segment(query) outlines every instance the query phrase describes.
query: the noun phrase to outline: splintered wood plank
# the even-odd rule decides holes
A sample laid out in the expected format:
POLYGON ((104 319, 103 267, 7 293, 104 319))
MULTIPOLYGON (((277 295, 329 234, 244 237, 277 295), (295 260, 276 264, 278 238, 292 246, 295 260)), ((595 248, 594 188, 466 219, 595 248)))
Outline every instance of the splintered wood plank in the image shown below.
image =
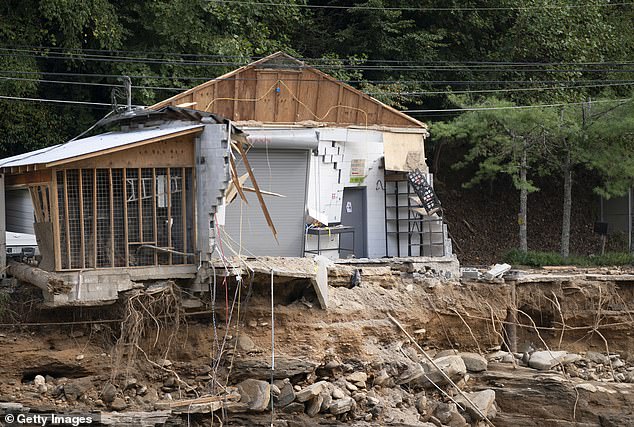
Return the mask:
POLYGON ((85 260, 85 243, 84 216, 83 193, 83 176, 82 171, 80 168, 78 171, 78 180, 79 202, 80 230, 80 239, 81 261, 81 265, 83 269, 86 265, 85 260))
POLYGON ((64 201, 65 223, 65 228, 67 253, 68 269, 72 268, 71 259, 70 229, 69 222, 68 196, 68 188, 67 184, 68 182, 67 175, 67 171, 65 168, 63 172, 64 178, 64 201))
POLYGON ((43 218, 42 213, 40 208, 41 204, 39 197, 38 191, 39 187, 35 186, 29 188, 29 192, 32 200, 36 222, 43 222, 43 218))
POLYGON ((50 220, 50 207, 48 197, 48 190, 49 186, 47 185, 41 185, 40 188, 42 200, 42 210, 44 222, 49 222, 50 220))
POLYGON ((231 144, 237 148, 241 155, 246 170, 252 183, 256 193, 258 200, 260 204, 268 225, 272 232, 277 242, 278 241, 276 229, 271 218, 267 207, 262 195, 258 184, 249 163, 246 153, 243 148, 241 144, 237 143, 238 144, 231 144))
MULTIPOLYGON (((248 205, 248 201, 243 191, 242 186, 240 182, 234 157, 233 156, 233 152, 231 152, 229 157, 230 161, 230 171, 231 179, 236 189, 242 200, 248 205)), ((231 201, 227 201, 228 204, 231 201)))
POLYGON ((53 171, 52 175, 53 185, 52 183, 51 204, 51 211, 52 215, 54 247, 55 270, 57 271, 61 270, 61 242, 59 217, 58 194, 58 190, 57 175, 56 171, 53 171))

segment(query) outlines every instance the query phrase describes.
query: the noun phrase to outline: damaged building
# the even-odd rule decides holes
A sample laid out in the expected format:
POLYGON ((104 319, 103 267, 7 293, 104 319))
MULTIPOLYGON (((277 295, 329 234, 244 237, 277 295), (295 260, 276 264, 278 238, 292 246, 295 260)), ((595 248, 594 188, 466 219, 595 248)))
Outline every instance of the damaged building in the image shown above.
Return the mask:
MULTIPOLYGON (((424 141, 428 133, 426 125, 337 80, 285 54, 279 52, 189 90, 146 109, 128 111, 97 123, 102 133, 1 160, 2 188, 12 192, 28 190, 34 211, 33 227, 40 253, 39 265, 9 262, 9 274, 42 288, 46 302, 52 305, 101 303, 116 300, 119 293, 145 282, 170 279, 192 284, 196 292, 208 290, 209 273, 205 271, 212 258, 236 255, 255 257, 312 257, 317 255, 360 265, 369 258, 410 257, 447 264, 446 270, 457 270, 441 209, 427 210, 407 174, 417 171, 429 183, 433 182, 425 163, 424 141)), ((316 286, 316 270, 326 268, 323 261, 318 269, 308 265, 300 275, 314 282, 317 293, 327 293, 327 285, 316 286)), ((297 272, 275 272, 293 277, 297 272)), ((327 297, 319 298, 325 308, 327 297)))

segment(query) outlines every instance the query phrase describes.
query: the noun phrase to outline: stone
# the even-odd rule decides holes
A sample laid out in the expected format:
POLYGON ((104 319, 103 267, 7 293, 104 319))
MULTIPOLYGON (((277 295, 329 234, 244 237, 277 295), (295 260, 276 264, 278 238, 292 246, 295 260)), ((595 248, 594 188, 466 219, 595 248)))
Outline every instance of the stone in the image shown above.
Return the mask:
POLYGON ((420 415, 426 415, 426 414, 428 407, 428 402, 427 397, 423 395, 424 396, 421 396, 416 399, 415 406, 420 415))
POLYGON ((127 405, 124 399, 118 397, 113 400, 110 406, 113 410, 117 411, 121 411, 125 409, 126 409, 127 405))
POLYGON ((333 399, 342 399, 345 397, 345 393, 338 387, 335 386, 331 394, 333 399))
POLYGON ((588 351, 585 356, 586 359, 590 361, 598 364, 602 364, 606 365, 609 364, 609 357, 600 353, 592 351, 588 351))
POLYGON ((531 354, 528 364, 532 368, 540 370, 549 370, 556 365, 560 364, 560 360, 566 356, 567 352, 565 351, 537 351, 531 354))
POLYGON ((390 386, 391 378, 390 376, 385 369, 383 369, 377 373, 374 378, 373 384, 375 385, 382 386, 390 386))
POLYGON ((612 367, 613 369, 617 369, 621 368, 625 366, 625 364, 621 359, 617 358, 616 359, 612 361, 612 367))
POLYGON ((457 411, 456 405, 452 403, 444 403, 438 402, 434 410, 433 415, 443 424, 447 425, 451 421, 452 417, 452 413, 458 412, 457 411))
POLYGON ((325 381, 320 381, 313 384, 303 389, 296 394, 296 400, 299 402, 305 402, 315 397, 323 391, 328 383, 325 381))
POLYGON ((280 393, 281 392, 279 387, 277 385, 273 384, 271 386, 271 395, 275 398, 279 397, 280 393))
POLYGON ((240 396, 240 402, 247 404, 249 409, 253 411, 263 411, 267 409, 269 405, 271 394, 270 384, 265 381, 253 379, 247 379, 237 385, 240 396))
POLYGON ((354 383, 365 383, 367 380, 367 374, 364 372, 358 371, 360 372, 355 372, 348 375, 346 377, 347 380, 354 383))
POLYGON ((459 355, 463 360, 466 367, 467 371, 472 372, 482 372, 487 370, 488 364, 486 358, 476 353, 467 352, 459 353, 459 355))
POLYGON ((574 353, 567 353, 567 354, 560 358, 559 357, 559 362, 564 365, 574 364, 575 363, 581 360, 583 358, 579 355, 574 353))
POLYGON ((287 406, 295 400, 295 392, 292 384, 288 380, 280 389, 280 393, 277 399, 277 405, 281 407, 287 406))
POLYGON ((380 400, 378 398, 370 396, 369 395, 366 399, 366 402, 368 406, 375 406, 379 404, 380 402, 380 400))
POLYGON ((106 403, 112 403, 114 400, 116 396, 117 391, 114 385, 110 383, 107 383, 103 389, 101 395, 101 399, 106 403))
POLYGON ((37 387, 37 389, 38 393, 43 394, 45 394, 48 390, 48 386, 45 384, 39 384, 37 387))
POLYGON ((516 359, 515 360, 515 356, 511 353, 508 353, 502 357, 501 362, 504 363, 514 363, 516 359))
POLYGON ((358 390, 358 387, 355 385, 351 383, 346 381, 346 383, 345 384, 347 389, 352 392, 358 390))
POLYGON ((237 338, 237 344, 236 342, 237 348, 238 350, 244 352, 249 352, 255 350, 256 348, 254 341, 246 334, 243 331, 237 338))
POLYGON ((505 356, 509 354, 509 352, 499 350, 492 353, 490 353, 486 355, 486 359, 489 361, 502 360, 505 356))
POLYGON ((425 366, 425 376, 419 379, 424 387, 434 387, 433 383, 439 386, 450 384, 446 378, 445 375, 455 382, 461 379, 465 376, 467 371, 463 360, 460 356, 455 355, 438 358, 434 360, 436 366, 430 364, 425 366), (441 371, 445 374, 444 376, 441 371))
POLYGON ((451 356, 458 355, 459 353, 457 350, 453 349, 449 349, 447 350, 443 350, 439 352, 435 355, 435 358, 439 358, 447 356, 451 356))
POLYGON ((78 379, 70 380, 63 386, 65 396, 68 401, 74 401, 78 400, 91 388, 92 384, 89 378, 82 378, 78 379))
POLYGON ((284 412, 290 414, 299 414, 304 412, 304 404, 302 403, 295 402, 286 406, 281 410, 284 412))
POLYGON ((425 375, 425 371, 420 364, 415 364, 409 365, 407 369, 401 373, 396 382, 399 385, 409 383, 417 380, 425 375))
POLYGON ((338 399, 333 401, 330 407, 330 414, 337 415, 342 414, 350 411, 354 407, 355 403, 354 399, 350 397, 345 397, 342 399, 338 399))
POLYGON ((321 395, 323 399, 322 406, 321 404, 320 412, 327 412, 332 404, 333 399, 330 392, 322 392, 321 395))
POLYGON ((164 367, 168 367, 172 365, 172 362, 168 359, 160 359, 156 362, 161 366, 164 367))
POLYGON ((169 388, 174 387, 176 386, 177 382, 176 383, 176 378, 172 376, 169 376, 164 382, 164 386, 169 388))
POLYGON ((317 415, 321 409, 322 404, 324 399, 322 394, 320 393, 309 401, 306 411, 306 414, 311 417, 313 417, 317 415))
POLYGON ((45 379, 44 376, 40 375, 36 375, 34 379, 34 385, 38 386, 47 384, 45 379))
POLYGON ((82 354, 78 354, 75 359, 78 361, 79 361, 83 360, 85 356, 82 354))
MULTIPOLYGON (((494 418, 497 412, 497 409, 495 405, 495 391, 489 389, 477 392, 467 393, 465 394, 484 416, 490 419, 494 418)), ((479 420, 483 418, 476 409, 470 404, 469 404, 465 398, 461 396, 457 396, 455 400, 463 406, 469 415, 471 417, 475 420, 479 420)))
POLYGON ((582 389, 592 393, 595 393, 597 390, 597 388, 593 385, 589 383, 583 383, 575 385, 575 388, 580 389, 582 389))

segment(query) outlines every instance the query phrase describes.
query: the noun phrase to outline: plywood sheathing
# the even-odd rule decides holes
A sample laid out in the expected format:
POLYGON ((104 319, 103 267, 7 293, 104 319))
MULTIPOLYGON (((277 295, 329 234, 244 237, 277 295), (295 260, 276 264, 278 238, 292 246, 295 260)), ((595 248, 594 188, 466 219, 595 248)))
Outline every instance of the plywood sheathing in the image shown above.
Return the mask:
POLYGON ((292 124, 310 121, 339 125, 380 126, 412 128, 426 128, 425 124, 320 71, 301 62, 283 53, 278 52, 179 94, 149 107, 155 110, 169 105, 176 106, 186 104, 191 105, 193 109, 215 113, 235 121, 255 121, 265 123, 277 123, 292 124))

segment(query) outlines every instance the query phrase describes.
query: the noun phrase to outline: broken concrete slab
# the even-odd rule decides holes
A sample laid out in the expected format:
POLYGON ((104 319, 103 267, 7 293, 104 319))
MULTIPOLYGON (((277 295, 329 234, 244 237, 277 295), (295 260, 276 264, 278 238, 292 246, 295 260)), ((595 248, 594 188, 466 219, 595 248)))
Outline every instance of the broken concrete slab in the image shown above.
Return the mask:
POLYGON ((506 272, 510 271, 511 269, 511 265, 505 263, 503 264, 496 264, 489 270, 484 274, 484 278, 488 280, 491 280, 495 278, 500 277, 506 272))

